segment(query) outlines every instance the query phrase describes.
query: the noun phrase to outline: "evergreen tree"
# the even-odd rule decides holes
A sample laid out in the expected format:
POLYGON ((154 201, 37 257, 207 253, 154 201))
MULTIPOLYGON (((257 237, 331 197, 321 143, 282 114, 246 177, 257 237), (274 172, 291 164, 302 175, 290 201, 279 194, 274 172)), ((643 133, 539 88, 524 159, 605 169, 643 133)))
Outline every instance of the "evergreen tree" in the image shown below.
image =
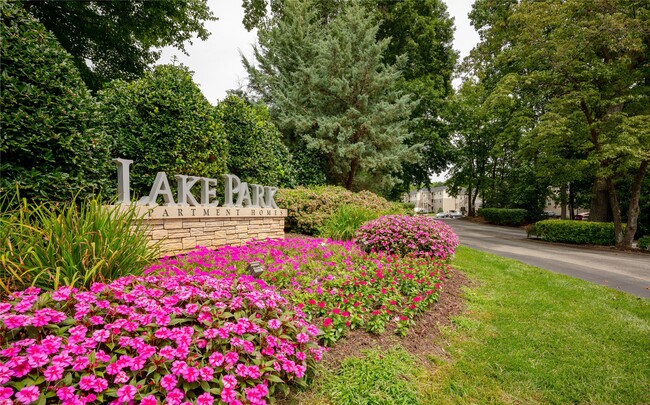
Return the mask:
POLYGON ((252 86, 272 105, 272 111, 280 129, 285 133, 304 142, 307 149, 318 151, 326 160, 327 175, 330 183, 342 185, 349 189, 370 188, 384 192, 397 181, 390 174, 396 172, 407 158, 413 159, 415 147, 408 148, 405 143, 411 136, 409 129, 409 118, 416 103, 397 86, 401 77, 400 66, 405 60, 399 57, 394 65, 385 65, 382 58, 390 40, 377 40, 378 26, 358 2, 346 2, 340 13, 327 24, 321 24, 307 2, 285 1, 281 17, 276 19, 270 28, 260 31, 260 48, 256 54, 258 68, 246 61, 252 86), (289 60, 280 55, 288 55, 289 60))

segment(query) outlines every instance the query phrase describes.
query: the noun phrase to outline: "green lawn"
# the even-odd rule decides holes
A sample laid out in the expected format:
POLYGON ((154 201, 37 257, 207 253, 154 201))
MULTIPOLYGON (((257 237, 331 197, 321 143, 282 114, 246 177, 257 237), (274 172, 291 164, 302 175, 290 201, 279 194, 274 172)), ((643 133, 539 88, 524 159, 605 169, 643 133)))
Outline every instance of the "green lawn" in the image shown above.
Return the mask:
POLYGON ((580 280, 553 273, 512 260, 460 246, 453 262, 454 267, 468 275, 477 284, 465 292, 467 306, 464 314, 453 319, 454 327, 444 328, 445 339, 439 343, 449 352, 450 360, 432 358, 432 364, 420 364, 400 347, 389 353, 368 352, 366 359, 349 359, 337 372, 321 369, 311 390, 298 394, 291 402, 302 403, 365 404, 419 403, 423 404, 454 403, 480 404, 495 403, 523 403, 650 404, 650 300, 639 298, 580 280))

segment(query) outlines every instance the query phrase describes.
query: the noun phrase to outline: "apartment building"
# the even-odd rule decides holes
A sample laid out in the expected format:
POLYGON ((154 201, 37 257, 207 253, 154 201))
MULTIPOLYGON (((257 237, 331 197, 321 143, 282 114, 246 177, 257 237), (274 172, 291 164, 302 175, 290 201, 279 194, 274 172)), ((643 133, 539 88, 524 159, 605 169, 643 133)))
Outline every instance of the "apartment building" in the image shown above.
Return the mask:
MULTIPOLYGON (((414 190, 409 193, 404 195, 403 201, 413 203, 415 207, 416 212, 430 213, 443 212, 451 212, 453 211, 466 214, 468 210, 468 196, 463 188, 457 197, 453 197, 449 195, 446 185, 429 189, 414 190)), ((481 200, 477 197, 476 203, 477 208, 481 206, 481 200)))

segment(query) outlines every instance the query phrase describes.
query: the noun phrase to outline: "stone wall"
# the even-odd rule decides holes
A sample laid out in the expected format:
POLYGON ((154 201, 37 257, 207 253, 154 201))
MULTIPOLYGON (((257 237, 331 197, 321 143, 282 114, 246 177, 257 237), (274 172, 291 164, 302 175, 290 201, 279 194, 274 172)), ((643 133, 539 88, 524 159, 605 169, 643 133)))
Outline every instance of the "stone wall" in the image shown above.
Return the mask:
POLYGON ((188 252, 199 246, 214 248, 226 245, 239 245, 254 239, 276 238, 284 236, 284 222, 288 211, 283 209, 206 207, 202 206, 191 207, 167 206, 159 206, 151 208, 143 206, 137 208, 149 233, 152 243, 160 242, 161 256, 169 256, 188 252))

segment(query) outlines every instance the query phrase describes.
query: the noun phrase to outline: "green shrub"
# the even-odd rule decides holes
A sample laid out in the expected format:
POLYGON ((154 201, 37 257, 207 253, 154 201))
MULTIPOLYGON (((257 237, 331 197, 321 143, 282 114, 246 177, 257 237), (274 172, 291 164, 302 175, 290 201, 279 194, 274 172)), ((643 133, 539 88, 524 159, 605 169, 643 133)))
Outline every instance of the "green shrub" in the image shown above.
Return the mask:
POLYGON ((102 121, 98 106, 83 82, 70 56, 44 26, 25 13, 22 2, 3 2, 1 6, 2 20, 0 24, 0 74, 2 86, 0 93, 0 118, 2 139, 0 143, 0 194, 8 194, 14 191, 17 183, 24 199, 40 201, 66 201, 76 195, 91 195, 110 185, 109 176, 112 165, 109 158, 109 144, 102 126, 102 121))
POLYGON ((561 220, 544 220, 536 223, 535 226, 537 234, 544 241, 580 244, 607 245, 615 245, 614 223, 608 223, 581 221, 561 220))
POLYGON ((489 208, 482 208, 478 210, 478 215, 484 217, 487 222, 498 225, 519 226, 525 222, 528 212, 524 209, 489 208))
POLYGON ((272 122, 265 105, 252 106, 245 101, 234 95, 230 95, 216 106, 216 116, 227 136, 228 164, 228 172, 236 175, 244 181, 260 184, 279 186, 294 186, 294 178, 291 155, 282 141, 282 135, 272 122))
POLYGON ((227 163, 226 138, 217 119, 214 107, 208 102, 192 79, 192 75, 186 67, 166 65, 156 67, 142 78, 132 82, 118 80, 110 83, 99 95, 110 133, 113 138, 112 156, 134 160, 131 170, 131 186, 137 195, 147 195, 158 171, 165 171, 170 177, 176 174, 220 178, 226 171, 227 163))
POLYGON ((65 285, 87 288, 91 283, 109 281, 125 275, 139 275, 144 267, 158 257, 157 246, 148 246, 148 239, 142 222, 131 207, 104 207, 99 199, 91 199, 78 204, 74 202, 60 205, 48 204, 31 204, 24 200, 17 209, 4 212, 0 218, 0 280, 5 291, 20 289, 33 285, 49 290, 65 285))
POLYGON ((318 234, 323 237, 335 240, 350 240, 354 238, 357 231, 361 225, 368 221, 375 219, 379 217, 379 213, 366 208, 350 205, 343 205, 332 215, 326 221, 318 234))
POLYGON ((650 236, 643 236, 645 237, 641 237, 638 242, 638 248, 645 250, 650 250, 650 236))
POLYGON ((355 193, 338 186, 319 186, 310 188, 300 187, 293 189, 280 189, 277 193, 275 199, 279 207, 288 209, 288 216, 285 222, 285 230, 289 232, 316 235, 326 222, 341 206, 346 205, 362 208, 378 213, 378 215, 394 213, 401 213, 402 208, 373 193, 366 191, 355 193))

